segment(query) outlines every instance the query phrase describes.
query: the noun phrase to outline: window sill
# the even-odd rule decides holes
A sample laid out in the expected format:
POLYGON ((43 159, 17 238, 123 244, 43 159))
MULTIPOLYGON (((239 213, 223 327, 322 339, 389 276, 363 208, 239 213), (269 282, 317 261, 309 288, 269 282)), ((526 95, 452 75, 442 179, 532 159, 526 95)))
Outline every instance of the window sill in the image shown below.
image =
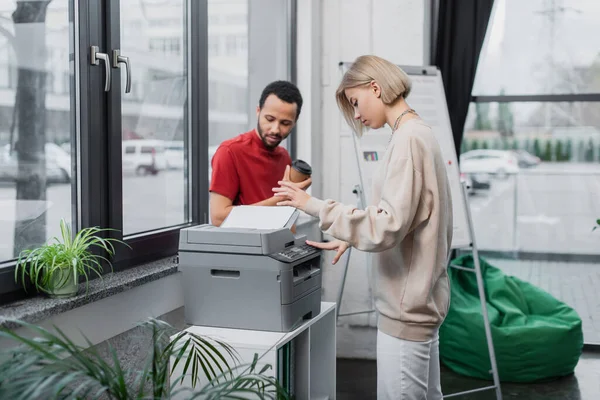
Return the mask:
POLYGON ((102 279, 95 279, 89 283, 89 290, 85 295, 85 284, 80 284, 80 295, 65 299, 54 299, 41 295, 0 306, 0 328, 11 329, 19 327, 13 320, 19 320, 31 323, 35 323, 68 311, 103 299, 179 272, 175 257, 169 257, 163 259, 144 264, 127 270, 107 274, 102 279))

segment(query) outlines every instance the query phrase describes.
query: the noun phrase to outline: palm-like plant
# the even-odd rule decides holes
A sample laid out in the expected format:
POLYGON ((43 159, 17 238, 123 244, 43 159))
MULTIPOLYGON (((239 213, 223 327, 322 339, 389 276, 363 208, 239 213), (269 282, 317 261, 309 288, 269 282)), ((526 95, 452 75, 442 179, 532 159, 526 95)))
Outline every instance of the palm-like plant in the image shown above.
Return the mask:
POLYGON ((21 281, 26 289, 27 277, 39 293, 43 292, 56 297, 67 297, 76 294, 79 275, 83 276, 86 284, 86 294, 89 286, 90 275, 94 274, 101 278, 102 266, 101 262, 105 260, 112 270, 111 262, 105 257, 91 253, 93 247, 105 252, 109 257, 114 255, 115 251, 113 243, 125 243, 113 238, 102 238, 98 234, 103 231, 114 230, 91 227, 82 229, 73 237, 71 229, 64 219, 60 220, 60 238, 54 237, 47 243, 39 247, 22 251, 19 256, 15 270, 15 282, 21 281))
POLYGON ((0 398, 19 400, 42 399, 93 399, 104 398, 120 400, 147 399, 166 399, 176 395, 180 398, 191 399, 242 399, 250 395, 262 399, 288 399, 287 395, 274 377, 264 374, 271 366, 267 365, 257 372, 258 354, 249 365, 241 365, 234 349, 225 343, 185 332, 181 332, 172 339, 175 329, 161 320, 150 319, 145 325, 150 327, 152 332, 152 347, 144 370, 127 371, 123 369, 114 349, 110 348, 111 362, 105 361, 88 340, 89 348, 85 349, 77 345, 56 327, 57 335, 39 326, 19 322, 38 336, 34 340, 10 330, 0 331, 0 336, 16 340, 20 345, 0 355, 0 398), (191 378, 192 388, 183 388, 178 385, 187 376, 191 378), (180 362, 184 366, 181 376, 171 376, 180 362), (209 382, 202 387, 195 388, 203 375, 209 382), (234 360, 233 368, 226 358, 234 360))

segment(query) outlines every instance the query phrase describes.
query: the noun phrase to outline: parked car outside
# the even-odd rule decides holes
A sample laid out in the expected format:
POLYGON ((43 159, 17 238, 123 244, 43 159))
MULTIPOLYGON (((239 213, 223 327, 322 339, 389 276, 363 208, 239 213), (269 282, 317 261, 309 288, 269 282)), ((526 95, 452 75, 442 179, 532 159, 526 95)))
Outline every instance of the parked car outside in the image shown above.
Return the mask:
POLYGON ((125 140, 122 144, 122 167, 124 173, 133 172, 138 175, 145 175, 150 174, 155 175, 160 171, 164 171, 167 167, 166 151, 164 141, 158 140, 142 140, 125 140))
POLYGON ((468 175, 472 182, 473 186, 475 190, 489 190, 491 187, 491 179, 489 174, 485 173, 470 173, 472 174, 468 174, 468 175))
POLYGON ((530 168, 538 165, 541 163, 541 159, 539 157, 535 156, 524 150, 515 150, 514 152, 516 155, 518 159, 518 163, 519 167, 524 168, 530 168))
POLYGON ((471 150, 460 155, 460 171, 468 174, 483 173, 492 174, 500 178, 505 178, 510 174, 516 174, 519 172, 518 157, 511 151, 481 149, 479 150, 471 150))
MULTIPOLYGON (((71 180, 71 174, 72 170, 71 157, 69 153, 59 146, 51 142, 46 142, 44 148, 44 154, 46 166, 46 178, 48 183, 69 183, 71 180)), ((7 144, 0 148, 0 181, 15 181, 18 179, 19 157, 18 151, 7 144)))

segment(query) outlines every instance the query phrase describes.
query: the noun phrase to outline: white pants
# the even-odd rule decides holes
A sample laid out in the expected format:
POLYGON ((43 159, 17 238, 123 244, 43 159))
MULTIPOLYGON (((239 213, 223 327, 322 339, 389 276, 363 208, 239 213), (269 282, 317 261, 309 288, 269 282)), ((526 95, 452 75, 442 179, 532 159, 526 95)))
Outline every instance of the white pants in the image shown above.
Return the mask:
POLYGON ((407 341, 390 336, 378 330, 377 341, 377 400, 441 400, 443 396, 441 391, 439 353, 439 337, 437 332, 432 340, 424 342, 407 341))

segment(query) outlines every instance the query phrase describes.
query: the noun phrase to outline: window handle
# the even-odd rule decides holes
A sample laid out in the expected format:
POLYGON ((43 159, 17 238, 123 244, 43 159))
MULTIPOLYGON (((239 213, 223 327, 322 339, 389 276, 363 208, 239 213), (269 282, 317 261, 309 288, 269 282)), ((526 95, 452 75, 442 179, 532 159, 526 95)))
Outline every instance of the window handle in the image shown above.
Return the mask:
POLYGON ((110 63, 108 54, 99 52, 99 46, 91 46, 91 58, 90 60, 92 65, 99 65, 100 60, 104 61, 105 67, 105 91, 108 92, 111 86, 111 78, 110 63))
POLYGON ((124 56, 120 55, 120 51, 120 49, 113 50, 113 68, 120 68, 120 63, 124 63, 126 68, 126 86, 125 93, 130 93, 131 87, 131 69, 129 59, 129 57, 124 56))

